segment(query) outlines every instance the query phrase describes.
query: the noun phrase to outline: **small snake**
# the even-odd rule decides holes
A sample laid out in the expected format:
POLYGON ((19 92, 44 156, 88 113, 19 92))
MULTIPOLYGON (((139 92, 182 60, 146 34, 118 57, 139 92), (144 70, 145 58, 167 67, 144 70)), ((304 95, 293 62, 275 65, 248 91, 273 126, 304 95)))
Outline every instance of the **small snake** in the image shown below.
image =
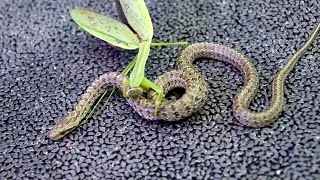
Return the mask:
MULTIPOLYGON (((208 58, 228 63, 236 67, 244 75, 244 84, 235 97, 233 104, 233 114, 238 121, 245 126, 256 127, 263 127, 272 124, 279 116, 283 108, 284 102, 284 84, 285 80, 296 64, 298 60, 304 53, 311 44, 320 30, 320 24, 318 24, 315 29, 306 42, 288 61, 285 65, 275 76, 272 85, 272 97, 270 106, 267 110, 260 112, 253 112, 249 110, 249 106, 257 92, 259 85, 259 77, 256 69, 249 58, 226 46, 212 43, 198 43, 190 45, 183 50, 179 56, 177 62, 177 69, 163 74, 156 79, 155 83, 163 90, 165 94, 174 88, 180 87, 185 89, 185 93, 177 100, 173 101, 165 100, 161 103, 158 116, 154 116, 154 108, 155 110, 154 99, 156 93, 152 90, 148 91, 147 97, 141 96, 126 99, 127 101, 139 115, 145 119, 152 120, 158 120, 175 121, 180 120, 189 116, 203 107, 208 97, 208 85, 198 70, 193 66, 193 62, 200 58, 208 58)), ((117 72, 111 72, 102 75, 91 84, 81 98, 80 102, 76 105, 75 110, 70 113, 50 130, 49 137, 53 139, 59 139, 66 135, 79 125, 86 115, 94 103, 101 95, 106 88, 113 86, 121 89, 123 80, 127 77, 117 72)), ((130 86, 125 88, 130 91, 130 86)))

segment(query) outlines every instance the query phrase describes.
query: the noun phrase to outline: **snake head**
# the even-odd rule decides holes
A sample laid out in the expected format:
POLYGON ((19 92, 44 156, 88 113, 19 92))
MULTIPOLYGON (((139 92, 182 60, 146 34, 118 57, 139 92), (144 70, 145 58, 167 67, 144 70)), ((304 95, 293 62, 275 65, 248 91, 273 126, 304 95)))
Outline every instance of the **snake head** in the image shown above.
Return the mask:
POLYGON ((63 119, 57 123, 57 124, 52 127, 48 135, 50 139, 56 140, 60 139, 77 127, 80 123, 79 118, 81 114, 80 112, 74 111, 73 111, 63 119))
POLYGON ((50 130, 49 135, 48 135, 50 139, 54 140, 58 140, 62 138, 66 135, 70 133, 74 128, 75 130, 75 127, 66 127, 68 128, 62 127, 62 129, 61 129, 54 127, 54 128, 50 130))
POLYGON ((75 127, 76 126, 66 126, 57 124, 56 126, 55 126, 50 130, 49 135, 48 135, 50 139, 54 140, 58 140, 60 139, 72 131, 75 127))

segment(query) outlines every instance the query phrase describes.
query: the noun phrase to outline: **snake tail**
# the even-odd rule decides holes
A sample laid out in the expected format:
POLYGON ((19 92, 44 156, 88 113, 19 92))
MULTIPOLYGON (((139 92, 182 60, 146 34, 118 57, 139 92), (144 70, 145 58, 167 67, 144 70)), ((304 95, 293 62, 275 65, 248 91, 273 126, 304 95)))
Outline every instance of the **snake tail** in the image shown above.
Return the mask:
MULTIPOLYGON (((238 120, 241 124, 253 127, 264 127, 272 124, 276 120, 278 119, 283 109, 284 103, 284 84, 286 79, 298 61, 308 48, 319 32, 320 28, 320 24, 318 24, 313 32, 306 41, 303 45, 288 61, 278 72, 274 77, 272 84, 272 95, 270 105, 268 109, 264 111, 260 112, 253 112, 248 109, 250 103, 254 97, 258 88, 257 83, 258 79, 249 74, 244 86, 235 98, 233 106, 233 111, 234 115, 238 120)), ((246 65, 245 70, 248 68, 251 68, 251 65, 246 65)))
MULTIPOLYGON (((234 100, 232 109, 235 117, 242 125, 253 127, 264 127, 273 123, 280 115, 284 105, 284 83, 287 77, 294 67, 300 58, 311 44, 320 30, 320 24, 318 24, 303 46, 295 53, 275 76, 272 85, 272 96, 270 105, 267 110, 260 112, 254 112, 248 109, 258 90, 259 84, 259 76, 252 62, 244 55, 228 47, 222 45, 211 43, 199 43, 188 46, 181 54, 178 61, 178 69, 185 72, 193 68, 192 62, 200 58, 209 58, 231 64, 239 70, 244 75, 244 84, 235 97, 234 100)), ((194 72, 189 75, 192 76, 198 76, 194 72)))

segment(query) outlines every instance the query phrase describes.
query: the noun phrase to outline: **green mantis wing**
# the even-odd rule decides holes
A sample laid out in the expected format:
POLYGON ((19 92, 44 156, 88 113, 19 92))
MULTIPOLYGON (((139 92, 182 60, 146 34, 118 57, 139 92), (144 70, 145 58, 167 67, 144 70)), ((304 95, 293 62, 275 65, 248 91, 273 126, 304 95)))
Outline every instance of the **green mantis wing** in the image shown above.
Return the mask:
POLYGON ((146 62, 149 54, 150 48, 151 43, 153 35, 153 25, 146 6, 144 0, 116 0, 116 3, 120 17, 124 20, 123 16, 126 16, 126 21, 129 25, 139 36, 141 40, 136 64, 130 75, 130 87, 136 87, 140 85, 144 76, 144 71, 146 62), (118 7, 120 2, 121 7, 122 8, 118 7))
POLYGON ((126 18, 122 8, 119 0, 114 0, 116 6, 117 12, 119 16, 119 20, 123 23, 129 26, 129 27, 133 32, 134 30, 129 24, 126 18))
POLYGON ((147 41, 151 42, 152 41, 153 33, 153 27, 151 19, 149 15, 148 10, 145 4, 144 0, 119 0, 122 8, 122 10, 129 24, 135 31, 140 37, 142 41, 147 41))
POLYGON ((103 15, 95 11, 83 8, 71 9, 70 14, 73 20, 82 28, 86 31, 94 36, 120 48, 131 50, 139 48, 140 41, 136 34, 133 33, 128 26, 118 21, 103 15))

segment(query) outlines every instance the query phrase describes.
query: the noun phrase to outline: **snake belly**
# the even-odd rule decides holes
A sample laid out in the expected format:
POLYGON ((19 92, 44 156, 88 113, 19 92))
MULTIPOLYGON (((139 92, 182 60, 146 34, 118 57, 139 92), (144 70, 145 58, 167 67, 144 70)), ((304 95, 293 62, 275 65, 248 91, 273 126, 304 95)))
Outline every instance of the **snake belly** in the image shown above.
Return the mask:
MULTIPOLYGON (((150 90, 147 97, 141 96, 133 98, 128 98, 127 101, 142 118, 150 120, 155 120, 178 121, 191 115, 203 107, 207 100, 208 96, 208 85, 202 75, 193 64, 194 61, 201 58, 208 58, 228 63, 232 65, 238 69, 244 77, 244 84, 235 97, 233 104, 233 114, 238 121, 245 126, 256 127, 263 127, 272 124, 279 116, 283 108, 284 102, 284 84, 285 80, 294 67, 298 60, 312 43, 320 29, 320 24, 318 24, 315 29, 306 42, 288 61, 284 66, 275 76, 272 85, 272 96, 270 105, 267 110, 260 112, 254 112, 248 109, 250 104, 256 94, 259 87, 259 77, 256 69, 248 57, 226 46, 213 43, 195 43, 183 49, 177 60, 177 70, 173 70, 165 73, 158 77, 154 82, 164 91, 164 95, 174 88, 184 88, 185 92, 180 99, 174 101, 164 100, 160 106, 158 116, 154 115, 155 106, 154 102, 155 92, 150 90)), ((115 86, 121 90, 123 80, 128 77, 116 72, 111 72, 102 75, 91 84, 81 98, 80 102, 76 105, 75 109, 59 122, 50 130, 49 137, 53 139, 60 139, 79 125, 81 121, 86 115, 90 108, 106 88, 115 86)), ((130 87, 125 88, 130 90, 130 87)))

